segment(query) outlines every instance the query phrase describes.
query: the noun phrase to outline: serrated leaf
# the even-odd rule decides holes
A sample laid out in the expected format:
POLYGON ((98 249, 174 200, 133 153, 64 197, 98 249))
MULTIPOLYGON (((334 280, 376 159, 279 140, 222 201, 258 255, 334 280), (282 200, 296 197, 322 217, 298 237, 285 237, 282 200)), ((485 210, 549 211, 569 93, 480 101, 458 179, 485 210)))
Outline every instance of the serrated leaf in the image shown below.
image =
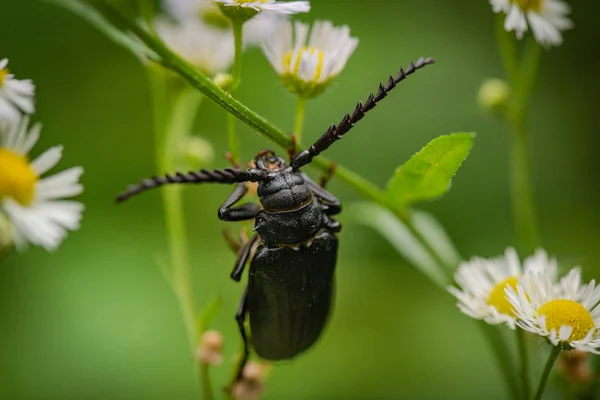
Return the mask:
POLYGON ((406 226, 406 225, 391 212, 375 203, 369 202, 360 202, 352 204, 347 208, 345 213, 351 222, 370 227, 380 234, 394 247, 397 252, 422 273, 441 288, 445 291, 450 281, 432 256, 406 226))
POLYGON ((70 11, 74 14, 80 17, 103 33, 114 42, 130 51, 136 56, 141 59, 152 58, 156 58, 155 54, 140 42, 128 34, 118 29, 114 26, 97 10, 92 6, 83 1, 75 0, 43 0, 46 2, 61 7, 70 11))
POLYGON ((473 145, 474 133, 456 133, 436 138, 397 169, 394 175, 389 181, 386 191, 392 206, 399 210, 405 211, 409 207, 415 203, 422 201, 434 199, 444 194, 449 190, 452 178, 468 155, 473 145))

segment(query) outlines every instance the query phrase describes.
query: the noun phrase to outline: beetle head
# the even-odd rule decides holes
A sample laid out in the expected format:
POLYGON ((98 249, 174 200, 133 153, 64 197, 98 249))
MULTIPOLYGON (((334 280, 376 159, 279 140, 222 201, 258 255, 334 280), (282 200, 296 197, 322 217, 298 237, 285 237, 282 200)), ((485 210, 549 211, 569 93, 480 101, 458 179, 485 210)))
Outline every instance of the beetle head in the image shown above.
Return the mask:
POLYGON ((254 163, 258 169, 263 170, 269 172, 278 172, 282 170, 286 167, 286 163, 284 159, 278 156, 271 150, 263 150, 258 153, 254 159, 254 163))

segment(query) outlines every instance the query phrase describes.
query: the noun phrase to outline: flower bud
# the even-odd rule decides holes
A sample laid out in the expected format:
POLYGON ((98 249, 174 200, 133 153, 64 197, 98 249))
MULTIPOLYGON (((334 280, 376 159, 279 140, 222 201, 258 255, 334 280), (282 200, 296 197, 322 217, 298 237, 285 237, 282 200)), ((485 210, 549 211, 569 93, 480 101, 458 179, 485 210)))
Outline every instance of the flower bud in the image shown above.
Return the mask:
POLYGON ((233 384, 231 391, 233 398, 237 400, 258 400, 265 390, 265 380, 270 368, 268 365, 258 362, 250 361, 245 366, 243 370, 241 379, 233 384))
POLYGON ((233 83, 233 78, 230 74, 226 73, 217 73, 213 79, 213 82, 222 89, 226 90, 230 89, 233 83))
POLYGON ((221 364, 222 360, 223 338, 220 332, 214 331, 207 331, 202 336, 200 345, 197 350, 196 354, 197 360, 203 364, 215 366, 221 364))
POLYGON ((567 352, 561 352, 560 361, 560 369, 563 375, 568 381, 579 384, 589 383, 593 376, 589 363, 589 357, 588 353, 578 350, 574 350, 567 352))
POLYGON ((485 109, 492 110, 499 110, 505 107, 508 101, 510 94, 510 89, 505 81, 497 78, 492 78, 484 81, 479 90, 478 97, 479 102, 485 109))
POLYGON ((211 144, 206 140, 200 137, 192 136, 188 136, 182 143, 182 150, 185 163, 187 167, 194 170, 203 168, 211 165, 214 159, 214 150, 211 144))
MULTIPOLYGON (((223 14, 233 21, 235 23, 242 24, 246 22, 256 16, 260 11, 254 8, 248 7, 243 7, 240 5, 227 5, 219 2, 219 6, 223 14)), ((241 0, 240 3, 244 3, 241 0)))

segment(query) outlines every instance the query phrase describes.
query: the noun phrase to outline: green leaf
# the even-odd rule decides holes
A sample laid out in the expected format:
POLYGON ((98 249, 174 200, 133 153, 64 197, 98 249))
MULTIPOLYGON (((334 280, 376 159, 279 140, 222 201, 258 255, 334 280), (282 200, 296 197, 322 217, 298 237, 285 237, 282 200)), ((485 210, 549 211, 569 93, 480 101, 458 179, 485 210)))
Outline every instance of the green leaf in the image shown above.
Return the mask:
POLYGON ((391 212, 375 203, 371 202, 359 202, 354 203, 347 207, 345 213, 351 222, 372 228, 383 236, 396 250, 404 258, 419 271, 445 291, 447 287, 450 283, 449 280, 431 254, 413 234, 407 226, 391 212))
POLYGON ((200 314, 198 318, 199 329, 199 333, 202 334, 209 327, 212 322, 216 317, 220 311, 222 301, 220 296, 217 296, 204 307, 200 314))
POLYGON ((387 194, 391 205, 398 210, 405 212, 411 205, 417 202, 436 198, 444 194, 449 190, 452 178, 470 152, 475 135, 474 133, 455 133, 450 135, 440 136, 432 141, 403 165, 398 168, 388 184, 387 189, 387 194))
POLYGON ((46 2, 66 9, 83 19, 106 35, 110 39, 114 42, 130 51, 139 58, 143 60, 147 58, 156 59, 155 53, 128 34, 118 29, 99 12, 92 6, 83 1, 75 0, 43 0, 46 2))

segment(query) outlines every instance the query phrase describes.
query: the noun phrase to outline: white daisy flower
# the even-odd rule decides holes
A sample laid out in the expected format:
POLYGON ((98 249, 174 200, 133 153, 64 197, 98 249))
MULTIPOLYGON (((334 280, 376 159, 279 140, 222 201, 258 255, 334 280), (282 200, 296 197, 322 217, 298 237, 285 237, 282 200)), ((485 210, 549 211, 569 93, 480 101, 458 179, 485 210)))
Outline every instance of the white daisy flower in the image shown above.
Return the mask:
POLYGON ((8 69, 8 59, 0 59, 0 121, 16 122, 22 113, 31 114, 35 111, 34 102, 34 97, 35 87, 31 80, 18 80, 13 76, 8 69))
POLYGON ((169 47, 208 76, 213 77, 218 73, 224 72, 228 71, 233 62, 235 53, 232 31, 224 30, 211 29, 195 20, 185 20, 177 23, 170 21, 165 18, 158 18, 155 23, 155 27, 158 34, 169 47))
MULTIPOLYGON (((164 0, 165 10, 178 22, 195 22, 204 26, 208 29, 224 32, 229 32, 233 42, 232 24, 230 19, 224 15, 220 8, 214 0, 164 0)), ((282 16, 275 13, 261 13, 244 24, 243 31, 244 45, 257 45, 267 38, 273 35, 278 24, 282 16)))
POLYGON ((524 272, 533 271, 547 271, 548 275, 556 280, 557 272, 557 263, 555 259, 550 259, 545 251, 540 249, 533 255, 525 259, 522 266, 516 252, 513 248, 508 248, 503 256, 491 259, 487 259, 476 257, 460 265, 455 275, 455 280, 460 288, 453 287, 447 288, 458 300, 457 305, 462 312, 473 318, 483 320, 489 324, 499 324, 506 323, 511 329, 515 328, 516 317, 505 294, 505 288, 510 287, 514 288, 524 272))
POLYGON ((521 39, 526 31, 530 28, 537 42, 546 47, 557 46, 562 43, 562 36, 561 31, 569 29, 573 27, 573 23, 567 16, 570 11, 570 7, 563 0, 489 0, 495 13, 502 12, 508 15, 505 20, 504 26, 507 31, 515 31, 518 38, 521 39))
POLYGON ((67 230, 74 230, 78 228, 84 206, 78 202, 61 200, 81 193, 84 187, 77 181, 84 170, 80 167, 74 167, 51 176, 42 179, 41 176, 55 166, 62 157, 62 146, 52 147, 34 160, 30 162, 27 155, 36 143, 39 137, 41 127, 38 123, 29 129, 29 118, 23 117, 18 123, 0 128, 0 179, 0 211, 6 215, 12 227, 12 238, 18 250, 24 249, 28 242, 45 248, 50 251, 56 249, 67 234, 67 230))
POLYGON ((309 1, 286 1, 264 0, 213 0, 225 7, 239 8, 252 10, 256 12, 267 11, 288 15, 300 13, 305 13, 310 11, 310 5, 309 1))
POLYGON ((272 36, 269 41, 263 43, 263 51, 284 84, 288 89, 302 97, 310 98, 319 95, 330 85, 332 81, 342 70, 359 43, 359 39, 350 36, 350 30, 348 26, 336 27, 329 21, 316 21, 308 38, 309 25, 296 21, 293 26, 290 21, 282 21, 279 25, 277 34, 272 36))
POLYGON ((545 270, 526 274, 520 278, 517 285, 506 288, 507 297, 518 319, 517 325, 523 329, 546 338, 552 344, 566 350, 577 349, 581 351, 600 354, 600 308, 598 304, 600 300, 600 285, 596 285, 594 280, 584 286, 581 281, 581 274, 579 268, 574 268, 557 284, 553 284, 552 278, 545 270))

